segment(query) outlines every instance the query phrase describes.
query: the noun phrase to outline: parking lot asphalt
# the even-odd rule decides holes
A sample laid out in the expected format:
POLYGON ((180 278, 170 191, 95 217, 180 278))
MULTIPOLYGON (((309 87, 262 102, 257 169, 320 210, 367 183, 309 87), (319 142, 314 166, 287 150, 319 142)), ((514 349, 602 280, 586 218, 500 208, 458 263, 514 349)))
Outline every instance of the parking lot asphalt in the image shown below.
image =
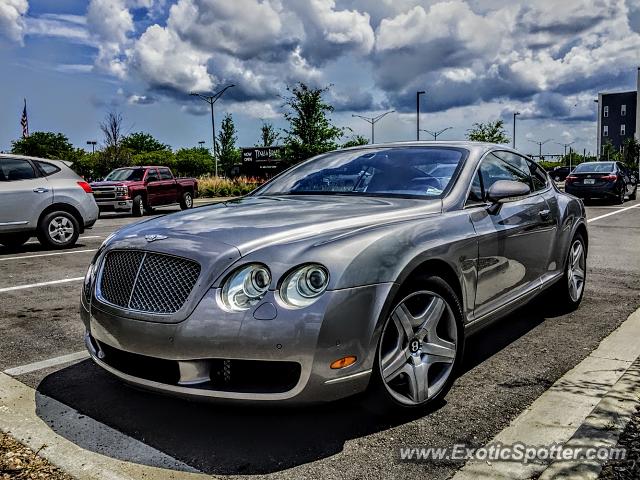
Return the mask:
MULTIPOLYGON (((442 403, 426 416, 383 421, 364 410, 358 398, 326 405, 300 409, 191 403, 128 388, 86 360, 72 365, 59 365, 16 376, 18 380, 94 419, 112 427, 206 473, 218 475, 264 475, 273 478, 448 478, 462 465, 401 463, 398 459, 399 446, 448 446, 458 443, 484 445, 562 375, 585 357, 640 304, 640 202, 634 200, 619 207, 597 202, 587 205, 590 238, 586 294, 580 309, 568 315, 558 315, 543 298, 472 336, 466 345, 465 372, 442 403)), ((112 231, 137 219, 114 215, 103 216, 92 230, 86 231, 74 249, 58 252, 47 251, 35 242, 15 253, 0 248, 0 371, 83 350, 83 328, 78 315, 80 281, 95 250, 112 231), (36 286, 31 285, 63 280, 70 282, 36 286)), ((51 429, 82 446, 83 438, 50 417, 43 403, 38 413, 50 423, 51 429)))

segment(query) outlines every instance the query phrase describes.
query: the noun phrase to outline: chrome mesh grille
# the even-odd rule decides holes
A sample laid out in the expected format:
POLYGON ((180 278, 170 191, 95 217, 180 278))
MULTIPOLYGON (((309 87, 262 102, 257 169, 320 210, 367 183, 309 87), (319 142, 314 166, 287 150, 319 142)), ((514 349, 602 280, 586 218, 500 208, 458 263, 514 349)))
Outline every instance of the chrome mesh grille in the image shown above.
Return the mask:
POLYGON ((196 282, 200 273, 200 265, 192 260, 155 253, 136 251, 124 251, 116 250, 107 254, 101 276, 100 296, 109 303, 125 308, 145 312, 163 314, 175 313, 184 305, 196 282))

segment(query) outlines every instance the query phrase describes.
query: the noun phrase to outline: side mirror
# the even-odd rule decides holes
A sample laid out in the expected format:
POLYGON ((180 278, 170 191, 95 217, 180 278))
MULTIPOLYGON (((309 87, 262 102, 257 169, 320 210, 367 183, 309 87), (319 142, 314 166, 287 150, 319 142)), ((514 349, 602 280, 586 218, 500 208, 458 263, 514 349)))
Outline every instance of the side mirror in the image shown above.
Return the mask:
POLYGON ((507 180, 499 180, 492 185, 487 192, 487 198, 492 203, 504 203, 518 197, 521 197, 529 195, 531 191, 529 186, 523 182, 507 180))

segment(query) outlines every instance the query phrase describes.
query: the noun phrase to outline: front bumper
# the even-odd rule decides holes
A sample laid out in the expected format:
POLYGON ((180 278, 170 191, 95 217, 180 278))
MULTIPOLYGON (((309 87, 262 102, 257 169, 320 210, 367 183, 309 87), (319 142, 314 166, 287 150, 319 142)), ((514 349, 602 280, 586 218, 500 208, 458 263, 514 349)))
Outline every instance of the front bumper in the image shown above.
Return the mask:
POLYGON ((274 306, 278 314, 271 320, 255 319, 253 312, 229 313, 218 307, 217 290, 209 290, 194 310, 184 321, 177 323, 158 323, 131 319, 101 310, 99 302, 93 299, 90 307, 83 298, 81 315, 86 328, 85 342, 94 362, 126 382, 142 388, 193 399, 221 399, 243 401, 306 403, 331 401, 358 393, 366 389, 374 362, 377 343, 379 320, 386 315, 387 300, 395 287, 392 283, 380 284, 327 292, 315 303, 306 309, 294 310, 280 306, 273 292, 269 292, 262 303, 274 306), (243 365, 244 377, 241 389, 219 376, 220 368, 229 365, 231 377, 239 364, 243 365), (295 379, 285 388, 280 388, 287 383, 275 367, 297 365, 295 379), (333 361, 354 354, 358 362, 344 369, 332 370, 329 366, 333 361), (148 361, 153 373, 147 374, 139 365, 148 361), (258 367, 254 376, 246 366, 252 362, 258 367), (272 382, 264 378, 265 371, 273 371, 272 382), (163 369, 171 370, 175 375, 161 376, 163 369), (114 361, 113 354, 128 359, 114 361), (273 369, 264 371, 265 364, 273 369))
POLYGON ((96 201, 97 204, 100 211, 121 211, 132 212, 133 202, 131 199, 126 200, 118 199, 113 200, 108 200, 96 201))

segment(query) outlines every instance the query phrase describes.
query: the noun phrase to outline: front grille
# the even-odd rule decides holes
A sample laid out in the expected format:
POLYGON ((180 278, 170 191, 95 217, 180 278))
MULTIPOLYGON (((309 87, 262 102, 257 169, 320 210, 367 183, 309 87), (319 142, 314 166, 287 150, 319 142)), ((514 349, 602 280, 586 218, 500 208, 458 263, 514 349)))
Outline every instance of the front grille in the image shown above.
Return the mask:
POLYGON ((100 297, 111 304, 128 309, 144 312, 162 314, 169 314, 177 312, 183 306, 196 283, 200 272, 200 266, 197 262, 186 259, 152 252, 116 250, 108 253, 105 259, 101 277, 100 290, 100 297))
POLYGON ((100 200, 115 199, 116 195, 115 187, 92 187, 93 194, 96 200, 100 200))

